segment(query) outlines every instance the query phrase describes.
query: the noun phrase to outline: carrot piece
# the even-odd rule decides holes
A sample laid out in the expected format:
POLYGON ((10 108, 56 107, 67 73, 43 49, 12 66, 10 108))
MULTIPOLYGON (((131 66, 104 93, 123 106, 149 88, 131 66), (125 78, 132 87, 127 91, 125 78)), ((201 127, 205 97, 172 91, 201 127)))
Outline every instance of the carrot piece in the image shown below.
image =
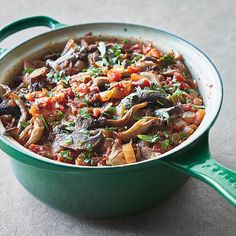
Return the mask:
POLYGON ((132 163, 136 162, 136 159, 134 151, 131 143, 126 143, 128 144, 124 144, 122 147, 123 152, 127 163, 132 163))
POLYGON ((161 54, 162 53, 158 50, 154 48, 152 49, 148 52, 148 56, 155 57, 156 58, 160 58, 161 54))
POLYGON ((200 125, 200 124, 203 119, 205 115, 205 110, 203 109, 199 109, 196 114, 196 118, 194 124, 199 125, 200 125))
POLYGON ((140 75, 136 73, 132 73, 131 76, 131 81, 138 81, 140 79, 140 75))

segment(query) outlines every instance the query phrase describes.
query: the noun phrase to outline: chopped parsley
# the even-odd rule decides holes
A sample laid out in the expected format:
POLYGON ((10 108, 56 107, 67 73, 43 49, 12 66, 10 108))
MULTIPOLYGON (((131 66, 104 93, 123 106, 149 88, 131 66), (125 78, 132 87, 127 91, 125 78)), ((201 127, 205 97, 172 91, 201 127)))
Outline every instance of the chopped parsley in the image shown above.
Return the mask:
POLYGON ((91 117, 87 110, 85 109, 80 109, 78 113, 79 115, 86 119, 91 118, 91 117))
POLYGON ((126 39, 121 42, 124 44, 129 44, 131 42, 127 39, 126 39))
POLYGON ((84 98, 83 101, 86 105, 87 106, 89 106, 90 102, 90 101, 84 98))
POLYGON ((22 128, 25 128, 29 126, 30 124, 30 122, 25 121, 21 121, 20 124, 22 128))
POLYGON ((24 74, 29 73, 30 74, 35 70, 31 67, 27 67, 23 72, 24 74))
POLYGON ((166 149, 169 148, 170 144, 170 141, 167 139, 166 139, 162 142, 161 147, 162 149, 166 149))
POLYGON ((89 130, 85 129, 83 129, 78 132, 82 133, 83 137, 87 139, 88 138, 90 137, 90 133, 89 130))
POLYGON ((53 80, 53 82, 57 84, 58 83, 61 81, 65 83, 65 84, 69 84, 68 83, 70 79, 70 76, 66 76, 64 71, 62 69, 62 71, 54 73, 50 72, 46 75, 47 77, 53 80))
POLYGON ((169 133, 166 131, 164 131, 163 134, 165 138, 168 138, 169 137, 169 133))
POLYGON ((89 152, 90 153, 86 153, 82 152, 81 155, 81 157, 85 163, 88 163, 92 161, 91 158, 91 153, 89 152))
POLYGON ((108 55, 107 60, 108 58, 108 63, 112 65, 119 64, 119 65, 121 64, 122 52, 122 46, 118 44, 115 44, 113 47, 109 48, 107 53, 108 55))
POLYGON ((71 135, 68 135, 70 136, 66 137, 65 142, 66 146, 67 144, 68 146, 73 144, 73 139, 71 135))
POLYGON ((180 134, 178 134, 181 140, 183 140, 187 139, 187 135, 185 133, 181 132, 178 133, 180 134))
POLYGON ((145 117, 143 116, 138 116, 134 114, 133 113, 132 118, 137 121, 145 117))
POLYGON ((138 60, 142 58, 143 55, 141 54, 136 54, 136 55, 132 60, 131 62, 134 63, 138 61, 138 60))
POLYGON ((137 135, 138 138, 146 142, 151 143, 156 143, 156 142, 161 140, 160 135, 158 132, 157 134, 153 135, 146 135, 142 134, 144 135, 141 134, 137 135))
POLYGON ((69 150, 64 150, 60 152, 60 156, 66 159, 70 160, 74 159, 70 157, 69 154, 69 150))
POLYGON ((106 116, 109 117, 113 116, 112 115, 116 110, 116 108, 112 106, 110 107, 104 112, 102 113, 106 116))
POLYGON ((111 106, 106 110, 110 113, 114 113, 116 110, 117 109, 113 106, 111 106))
POLYGON ((205 109, 205 106, 203 105, 196 105, 192 104, 193 107, 200 109, 205 109))
POLYGON ((101 75, 103 75, 103 71, 102 68, 96 67, 91 67, 87 70, 85 70, 91 72, 93 76, 96 76, 94 77, 101 75))
POLYGON ((117 130, 119 128, 117 127, 106 127, 106 130, 111 131, 117 130))
POLYGON ((88 150, 90 153, 94 150, 93 149, 91 144, 88 144, 88 150))
POLYGON ((169 53, 170 54, 163 55, 165 56, 160 57, 160 59, 162 66, 167 67, 165 66, 171 65, 176 63, 176 62, 173 55, 169 53))
POLYGON ((41 115, 41 118, 45 127, 45 128, 49 130, 49 127, 43 115, 41 115))
POLYGON ((69 126, 74 127, 75 127, 75 122, 73 121, 72 120, 69 124, 69 126))
POLYGON ((63 116, 63 112, 59 110, 56 110, 57 116, 57 120, 61 120, 62 116, 63 116))

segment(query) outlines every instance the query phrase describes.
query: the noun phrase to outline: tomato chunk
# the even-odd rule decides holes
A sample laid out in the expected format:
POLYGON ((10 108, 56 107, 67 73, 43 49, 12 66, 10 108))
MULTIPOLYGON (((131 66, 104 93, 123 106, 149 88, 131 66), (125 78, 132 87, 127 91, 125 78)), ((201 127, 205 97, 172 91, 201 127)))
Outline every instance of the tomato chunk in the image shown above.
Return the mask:
POLYGON ((130 66, 127 68, 127 70, 130 74, 131 73, 140 73, 141 71, 142 70, 134 65, 130 66))
POLYGON ((109 82, 116 82, 120 80, 122 76, 121 72, 112 70, 110 70, 107 74, 107 76, 109 80, 109 82))

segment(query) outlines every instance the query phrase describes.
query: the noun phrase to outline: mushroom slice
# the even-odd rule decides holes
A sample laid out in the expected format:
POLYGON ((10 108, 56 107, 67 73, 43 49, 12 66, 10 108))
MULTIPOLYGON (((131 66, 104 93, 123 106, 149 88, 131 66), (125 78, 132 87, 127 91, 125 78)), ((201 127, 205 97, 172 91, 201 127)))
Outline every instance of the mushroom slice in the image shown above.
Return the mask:
POLYGON ((142 71, 144 71, 149 67, 154 67, 158 65, 159 64, 152 62, 154 61, 137 61, 139 62, 135 62, 137 63, 135 64, 137 68, 138 68, 142 71))
POLYGON ((132 117, 134 114, 136 112, 141 109, 146 107, 148 104, 147 102, 143 102, 143 103, 135 105, 121 118, 116 120, 109 119, 108 118, 105 122, 106 125, 111 126, 123 126, 127 125, 132 118, 132 117))
POLYGON ((31 124, 25 128, 18 136, 18 138, 19 142, 24 144, 25 142, 26 144, 27 140, 29 140, 31 133, 31 132, 33 128, 32 124, 31 124))
POLYGON ((4 130, 3 134, 7 136, 10 136, 16 139, 17 139, 18 136, 20 131, 19 132, 19 128, 15 127, 14 127, 4 130))
POLYGON ((18 107, 19 107, 21 112, 21 116, 18 123, 17 127, 19 128, 19 133, 22 128, 21 125, 22 122, 27 120, 28 115, 28 111, 24 103, 16 94, 12 93, 8 93, 8 97, 14 100, 18 107))
POLYGON ((180 106, 178 105, 175 106, 167 108, 158 109, 154 111, 154 114, 157 116, 162 116, 164 112, 165 114, 166 112, 170 115, 178 115, 182 113, 182 110, 180 106))
POLYGON ((136 104, 144 102, 148 102, 149 103, 158 105, 160 107, 170 107, 173 105, 163 94, 158 91, 154 90, 141 90, 141 91, 133 93, 130 94, 123 99, 122 99, 117 108, 118 114, 121 115, 122 115, 123 111, 127 109, 128 109, 136 104))
POLYGON ((154 84, 157 85, 161 87, 161 84, 158 76, 157 73, 153 72, 141 72, 140 75, 145 77, 152 83, 150 84, 154 84))
POLYGON ((86 150, 89 148, 96 148, 104 138, 103 136, 102 129, 98 129, 97 127, 99 127, 102 123, 100 125, 101 120, 95 120, 91 118, 87 119, 83 118, 84 117, 79 117, 76 122, 76 125, 72 133, 71 133, 69 137, 68 136, 68 134, 58 134, 55 140, 55 142, 59 145, 55 145, 56 147, 60 146, 68 148, 75 150, 86 150), (67 138, 71 138, 69 143, 68 144, 67 138))
POLYGON ((58 65, 58 63, 50 59, 49 58, 46 62, 47 67, 53 68, 52 69, 56 72, 58 72, 62 70, 62 67, 58 65))
MULTIPOLYGON (((28 140, 25 144, 24 146, 28 147, 30 144, 34 144, 38 142, 42 136, 43 134, 44 129, 44 125, 42 119, 38 117, 39 118, 36 118, 33 124, 33 128, 31 132, 30 136, 28 140)), ((26 128, 27 130, 27 127, 26 128)))
POLYGON ((71 56, 72 58, 75 51, 75 49, 74 48, 70 48, 65 54, 62 55, 64 56, 59 57, 56 61, 55 59, 55 63, 59 65, 61 63, 67 60, 71 59, 71 56))
POLYGON ((104 87, 106 83, 107 85, 109 83, 109 79, 107 77, 103 76, 99 76, 93 79, 93 84, 99 87, 100 89, 100 87, 104 87))
POLYGON ((64 49, 61 55, 65 55, 71 48, 74 48, 75 44, 74 40, 72 39, 70 39, 66 44, 64 49))
POLYGON ((30 79, 33 79, 41 76, 46 74, 46 69, 47 71, 46 67, 40 67, 42 68, 35 69, 29 76, 30 79))
POLYGON ((157 158, 162 154, 159 152, 154 152, 152 148, 148 147, 142 147, 141 149, 142 157, 145 159, 152 159, 157 158))
POLYGON ((28 70, 26 69, 29 68, 35 69, 40 68, 44 66, 45 66, 45 61, 35 60, 25 60, 24 63, 24 70, 28 70))
POLYGON ((62 141, 60 145, 65 147, 70 148, 74 150, 88 150, 89 148, 93 148, 97 147, 102 140, 103 139, 102 130, 93 131, 77 130, 72 133, 71 137, 73 141, 74 142, 70 145, 69 146, 65 144, 65 140, 62 141), (86 133, 88 134, 85 134, 86 133))
POLYGON ((10 90, 9 86, 1 84, 0 85, 0 98, 2 98, 6 96, 7 94, 11 92, 11 88, 10 90))
POLYGON ((127 130, 122 132, 117 133, 117 137, 123 140, 123 141, 127 141, 135 137, 139 134, 141 134, 147 131, 151 126, 155 124, 160 125, 160 119, 157 117, 146 117, 138 121, 131 127, 127 130))

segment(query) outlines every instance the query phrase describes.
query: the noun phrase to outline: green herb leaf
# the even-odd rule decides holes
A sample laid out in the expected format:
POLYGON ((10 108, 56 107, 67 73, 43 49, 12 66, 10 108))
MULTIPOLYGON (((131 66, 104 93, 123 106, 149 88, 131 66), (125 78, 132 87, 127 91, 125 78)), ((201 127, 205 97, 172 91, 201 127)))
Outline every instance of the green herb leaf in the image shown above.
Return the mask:
POLYGON ((180 134, 178 134, 181 140, 183 140, 187 139, 187 135, 185 133, 181 132, 178 133, 180 134))
POLYGON ((69 126, 74 127, 75 127, 75 122, 73 121, 72 120, 69 124, 69 126))
POLYGON ((69 150, 64 150, 60 152, 60 156, 69 160, 73 160, 72 159, 69 155, 69 150))
POLYGON ((133 113, 132 118, 137 121, 145 117, 143 116, 138 116, 134 114, 133 113))
POLYGON ((104 74, 103 73, 103 72, 102 68, 94 67, 90 67, 90 69, 89 67, 87 71, 89 71, 93 74, 92 75, 96 77, 96 76, 104 74))
POLYGON ((89 106, 90 102, 90 101, 84 98, 83 101, 86 105, 87 106, 89 106))
POLYGON ((121 42, 124 44, 129 44, 130 41, 126 39, 121 42))
POLYGON ((131 62, 134 63, 138 61, 138 60, 142 58, 143 55, 141 54, 136 54, 136 55, 132 60, 131 62))
POLYGON ((110 107, 106 110, 110 113, 114 113, 116 110, 116 108, 112 106, 110 107))
POLYGON ((91 153, 83 153, 85 152, 81 153, 81 156, 84 162, 87 163, 91 162, 91 153))
POLYGON ((161 140, 159 133, 158 134, 152 135, 143 135, 141 134, 137 135, 138 138, 146 142, 151 143, 156 143, 156 142, 161 140))
POLYGON ((93 149, 91 144, 88 144, 88 150, 90 153, 94 150, 93 149))
POLYGON ((163 134, 165 138, 168 138, 169 137, 169 133, 166 131, 164 131, 163 134))
POLYGON ((21 121, 21 123, 20 121, 21 127, 25 128, 30 125, 30 122, 25 121, 21 121))
POLYGON ((80 109, 78 113, 78 114, 84 118, 89 119, 87 118, 91 118, 90 114, 88 113, 86 109, 80 109))
POLYGON ((62 116, 63 116, 63 112, 59 110, 56 110, 57 114, 57 120, 61 120, 62 116))
POLYGON ((24 70, 24 73, 29 73, 29 74, 33 72, 35 70, 33 69, 34 68, 28 67, 24 70))
POLYGON ((45 128, 49 130, 49 127, 43 115, 41 115, 41 118, 44 124, 45 128))
POLYGON ((197 108, 200 109, 205 109, 205 106, 203 105, 199 106, 201 105, 196 105, 192 104, 192 106, 197 108))
POLYGON ((160 59, 162 66, 165 66, 163 67, 170 65, 177 63, 176 62, 173 55, 169 53, 170 54, 163 55, 165 56, 160 57, 160 59))
POLYGON ((119 128, 117 127, 106 127, 106 130, 111 131, 117 130, 119 128))
POLYGON ((170 141, 167 139, 166 139, 162 142, 161 147, 162 149, 166 149, 169 148, 170 144, 170 141))
POLYGON ((78 132, 82 133, 83 137, 87 139, 88 138, 90 137, 90 133, 89 130, 85 129, 81 130, 78 132))
POLYGON ((72 145, 73 143, 73 139, 71 135, 70 134, 67 138, 66 136, 65 143, 67 145, 72 145))

